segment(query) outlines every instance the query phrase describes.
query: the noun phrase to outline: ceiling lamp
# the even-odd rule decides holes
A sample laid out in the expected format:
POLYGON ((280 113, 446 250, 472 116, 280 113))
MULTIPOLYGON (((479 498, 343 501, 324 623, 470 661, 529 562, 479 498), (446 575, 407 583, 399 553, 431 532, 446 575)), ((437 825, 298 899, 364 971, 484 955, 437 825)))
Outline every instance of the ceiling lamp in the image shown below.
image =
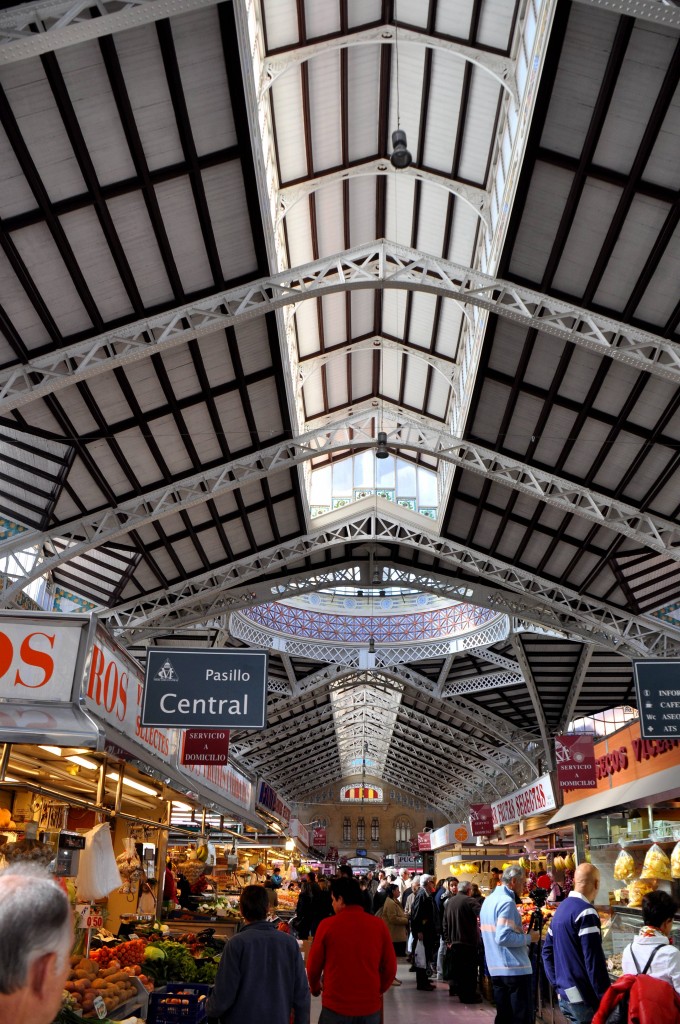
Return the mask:
POLYGON ((375 654, 376 652, 375 639, 372 635, 369 639, 368 652, 370 654, 375 654))
POLYGON ((407 141, 406 134, 402 129, 397 129, 392 134, 392 138, 393 150, 390 156, 390 162, 395 169, 406 169, 412 164, 412 156, 407 147, 407 141))
POLYGON ((389 457, 389 453, 387 447, 387 436, 385 431, 379 431, 377 437, 376 459, 385 459, 389 457))

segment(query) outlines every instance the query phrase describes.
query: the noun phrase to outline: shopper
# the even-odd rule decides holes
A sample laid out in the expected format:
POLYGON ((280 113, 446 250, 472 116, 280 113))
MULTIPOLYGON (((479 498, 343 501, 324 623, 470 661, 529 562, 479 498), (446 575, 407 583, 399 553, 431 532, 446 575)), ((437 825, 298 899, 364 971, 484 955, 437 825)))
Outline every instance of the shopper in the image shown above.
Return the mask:
POLYGON ((249 885, 241 891, 239 906, 245 925, 225 946, 219 965, 214 988, 206 1003, 206 1013, 209 1020, 219 1020, 220 1024, 251 1024, 255 1021, 265 1021, 269 1024, 289 1024, 292 1018, 296 1024, 310 1024, 310 997, 302 959, 296 940, 266 920, 269 904, 266 890, 260 885, 249 885))
POLYGON ((452 968, 452 976, 449 981, 449 995, 453 996, 457 994, 461 1003, 478 1003, 482 1001, 481 997, 477 992, 477 967, 479 926, 477 905, 470 895, 471 885, 470 881, 464 881, 457 886, 457 893, 445 901, 443 916, 443 935, 445 947, 449 954, 452 968))
POLYGON ((297 901, 295 912, 295 929, 299 938, 304 941, 309 937, 312 923, 312 905, 313 899, 311 882, 307 877, 303 877, 300 886, 300 892, 297 901))
POLYGON ((523 932, 521 918, 515 902, 515 895, 522 895, 525 883, 525 873, 519 864, 511 864, 503 872, 500 883, 485 900, 481 910, 480 918, 487 968, 492 980, 493 991, 497 1010, 495 1024, 533 1024, 534 1018, 531 963, 529 959, 528 946, 533 942, 538 942, 540 934, 537 930, 527 935, 523 932))
POLYGON ((457 894, 458 890, 459 882, 456 877, 450 877, 443 880, 442 886, 435 893, 434 900, 437 913, 436 920, 437 930, 439 941, 436 964, 436 981, 444 981, 443 972, 444 959, 446 951, 446 944, 443 934, 443 923, 444 909, 446 904, 449 899, 457 894))
POLYGON ((604 994, 609 986, 609 977, 602 947, 601 922, 593 903, 599 888, 600 872, 593 864, 583 863, 578 865, 574 874, 574 888, 559 906, 552 918, 543 947, 542 957, 546 976, 557 993, 562 1014, 569 1021, 578 1024, 590 1024, 604 994))
POLYGON ((373 902, 368 885, 368 881, 365 876, 361 876, 358 880, 362 899, 362 906, 366 913, 373 914, 373 902))
POLYGON ((12 865, 0 874, 0 1021, 15 1024, 50 1024, 58 1013, 70 967, 69 956, 73 942, 73 919, 68 899, 65 893, 47 872, 27 865, 12 865))
MULTIPOLYGON (((393 883, 389 886, 387 898, 379 915, 384 920, 390 934, 396 956, 401 957, 405 956, 407 934, 408 918, 399 901, 399 883, 393 883)), ((400 985, 401 981, 395 980, 394 985, 400 985)))
MULTIPOLYGON (((382 996, 396 978, 397 962, 386 924, 374 915, 366 915, 362 909, 359 885, 354 879, 338 877, 330 881, 334 915, 320 923, 308 955, 307 972, 312 995, 322 996, 322 1009, 318 1024, 381 1024, 382 996), (323 991, 320 985, 323 973, 323 991)), ((252 1015, 251 1022, 259 1019, 252 1015)))
POLYGON ((643 926, 631 944, 624 949, 622 959, 622 969, 624 974, 636 974, 643 970, 653 950, 658 949, 647 973, 652 977, 669 982, 680 996, 680 950, 669 943, 673 924, 673 918, 678 910, 678 905, 669 894, 663 891, 655 891, 644 895, 642 902, 643 926), (639 966, 639 971, 635 964, 635 960, 639 966))
POLYGON ((316 883, 312 885, 312 905, 310 934, 314 936, 320 922, 326 918, 332 916, 333 910, 328 879, 323 875, 319 875, 316 883))
POLYGON ((417 987, 418 991, 432 991, 437 987, 430 983, 427 971, 435 956, 437 948, 436 913, 433 896, 435 888, 435 879, 430 875, 425 873, 420 876, 420 887, 414 898, 411 910, 411 930, 413 937, 413 947, 417 987), (425 966, 418 956, 419 951, 418 945, 419 941, 424 945, 425 966))

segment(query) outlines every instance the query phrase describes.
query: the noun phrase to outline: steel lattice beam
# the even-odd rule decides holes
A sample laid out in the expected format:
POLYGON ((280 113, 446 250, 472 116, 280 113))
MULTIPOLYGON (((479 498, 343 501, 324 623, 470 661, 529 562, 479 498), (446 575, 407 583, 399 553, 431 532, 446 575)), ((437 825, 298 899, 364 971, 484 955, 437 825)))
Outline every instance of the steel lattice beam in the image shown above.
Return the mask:
MULTIPOLYGON (((116 540, 152 522, 205 503, 280 471, 290 470, 320 456, 348 450, 357 451, 375 446, 375 410, 365 414, 356 412, 333 426, 323 426, 290 441, 285 441, 147 493, 116 506, 90 514, 44 533, 30 529, 0 541, 0 555, 11 555, 59 539, 60 552, 39 559, 29 571, 21 558, 11 558, 5 572, 14 581, 0 597, 0 607, 7 606, 26 585, 62 563, 96 546, 116 540)), ((680 562, 680 525, 593 491, 587 487, 472 443, 453 438, 447 430, 430 428, 406 416, 388 431, 388 445, 396 451, 408 451, 437 457, 440 461, 476 474, 563 511, 586 519, 680 562)))
POLYGON ((471 304, 530 328, 545 333, 676 383, 680 382, 680 346, 672 341, 524 287, 497 279, 472 269, 384 240, 369 244, 255 281, 78 343, 0 372, 0 415, 40 397, 102 373, 247 320, 303 300, 354 289, 402 289, 419 291, 471 304))
POLYGON ((220 0, 95 0, 43 0, 37 3, 25 3, 12 7, 0 14, 0 65, 12 63, 170 17, 217 4, 220 0), (92 16, 93 7, 99 16, 92 16))
POLYGON ((614 13, 680 29, 680 7, 672 0, 576 0, 582 4, 598 7, 614 13))
POLYGON ((147 625, 156 618, 202 599, 207 591, 219 591, 265 574, 285 574, 287 566, 329 548, 371 541, 414 549, 440 560, 443 564, 499 586, 505 591, 502 610, 531 619, 538 614, 538 621, 557 629, 615 648, 629 656, 672 656, 671 652, 680 651, 680 641, 674 628, 651 618, 633 616, 624 611, 587 597, 488 554, 430 532, 419 522, 423 518, 378 498, 355 503, 351 508, 351 515, 320 528, 315 532, 246 557, 216 572, 205 573, 139 600, 130 602, 104 613, 120 630, 147 625))
POLYGON ((586 644, 582 649, 578 664, 570 687, 569 696, 562 715, 558 729, 559 733, 566 731, 568 729, 581 693, 582 689, 594 651, 591 645, 586 644))

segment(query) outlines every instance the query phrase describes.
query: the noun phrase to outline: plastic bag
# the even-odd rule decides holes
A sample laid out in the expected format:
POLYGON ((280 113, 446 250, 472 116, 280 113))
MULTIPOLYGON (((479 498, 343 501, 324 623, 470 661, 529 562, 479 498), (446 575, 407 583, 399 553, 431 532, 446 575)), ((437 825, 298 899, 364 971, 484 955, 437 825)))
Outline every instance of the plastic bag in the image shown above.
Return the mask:
POLYGON ((122 880, 115 860, 109 823, 101 823, 85 834, 86 844, 79 858, 79 869, 76 881, 79 899, 92 900, 105 898, 114 890, 119 888, 122 880))
POLYGON ((640 877, 643 879, 650 878, 669 880, 671 879, 671 864, 668 857, 658 844, 654 843, 647 852, 640 877))
POLYGON ((657 884, 655 879, 642 880, 632 881, 628 886, 629 899, 628 906, 632 908, 642 906, 642 899, 648 893, 656 889, 657 884))
POLYGON ((130 836, 124 840, 124 851, 115 859, 123 882, 120 891, 124 893, 130 893, 135 884, 141 877, 143 873, 141 863, 136 850, 134 841, 130 836))
POLYGON ((678 841, 672 850, 670 859, 671 869, 671 875, 673 879, 680 879, 680 841, 678 841))
POLYGON ((415 944, 414 955, 414 964, 416 968, 423 969, 427 969, 427 961, 424 943, 420 938, 415 944))
POLYGON ((622 881, 626 881, 634 876, 635 872, 635 865, 633 857, 625 849, 621 849, 614 864, 613 874, 616 879, 622 881))

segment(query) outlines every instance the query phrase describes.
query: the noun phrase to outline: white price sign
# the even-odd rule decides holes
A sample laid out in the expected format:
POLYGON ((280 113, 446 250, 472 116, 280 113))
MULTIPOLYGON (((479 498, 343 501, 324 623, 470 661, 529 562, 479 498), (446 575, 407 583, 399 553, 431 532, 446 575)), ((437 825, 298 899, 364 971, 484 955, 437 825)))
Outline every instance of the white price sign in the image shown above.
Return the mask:
POLYGON ((107 1012, 106 1005, 104 999, 100 996, 96 996, 93 1002, 93 1007, 99 1019, 103 1019, 107 1016, 107 1012))
POLYGON ((103 917, 96 907, 93 907, 88 904, 78 904, 76 907, 76 926, 81 929, 98 928, 103 927, 103 917))

